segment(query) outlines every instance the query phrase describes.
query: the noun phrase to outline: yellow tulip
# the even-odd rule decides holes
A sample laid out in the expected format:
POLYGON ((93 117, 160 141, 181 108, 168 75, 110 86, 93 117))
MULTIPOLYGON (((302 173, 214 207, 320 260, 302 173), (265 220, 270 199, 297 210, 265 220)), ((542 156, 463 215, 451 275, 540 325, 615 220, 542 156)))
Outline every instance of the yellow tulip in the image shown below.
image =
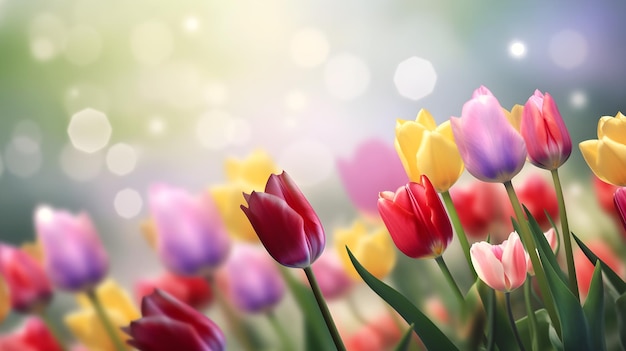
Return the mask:
POLYGON ((464 165, 454 139, 449 120, 438 126, 430 113, 426 109, 421 109, 415 121, 397 120, 395 131, 396 135, 395 144, 396 150, 410 180, 418 183, 422 174, 427 176, 437 191, 441 193, 447 191, 460 177, 464 169, 464 165))
POLYGON ((144 238, 148 244, 152 249, 156 248, 158 238, 158 234, 156 226, 154 219, 150 218, 151 219, 144 220, 140 225, 141 232, 144 238))
POLYGON ((344 266, 350 277, 361 282, 361 278, 353 266, 350 260, 345 247, 348 246, 353 254, 366 269, 377 278, 382 279, 388 275, 394 267, 396 262, 396 253, 394 245, 384 225, 379 224, 372 230, 368 231, 367 227, 363 221, 359 219, 354 221, 353 225, 349 228, 344 228, 335 230, 334 235, 334 244, 344 266))
POLYGON ((508 120, 513 127, 519 132, 520 132, 520 128, 523 110, 524 106, 523 105, 515 104, 509 113, 509 110, 503 109, 508 120))
POLYGON ((240 205, 245 204, 243 192, 249 193, 254 190, 259 191, 263 191, 269 176, 273 173, 278 173, 278 169, 268 153, 262 150, 255 150, 244 159, 240 160, 228 157, 225 161, 225 170, 227 183, 212 186, 208 189, 215 201, 219 211, 231 236, 237 239, 249 242, 258 242, 258 238, 248 219, 240 208, 240 205))
MULTIPOLYGON (((91 351, 116 351, 115 347, 106 332, 104 327, 87 297, 81 294, 77 296, 77 301, 80 308, 77 310, 66 315, 64 321, 74 336, 91 351)), ((96 289, 96 293, 113 325, 119 328, 124 327, 129 325, 131 321, 140 318, 140 314, 138 310, 127 293, 117 284, 112 280, 107 280, 96 289)), ((122 340, 126 340, 130 337, 118 329, 119 336, 122 340)), ((129 345, 128 349, 132 349, 129 345)))
POLYGON ((0 276, 0 324, 5 319, 11 310, 11 303, 8 288, 2 276, 0 276))
POLYGON ((619 111, 615 117, 607 116, 601 117, 598 123, 597 133, 598 139, 584 141, 579 144, 579 147, 585 160, 590 168, 597 177, 606 182, 618 186, 626 186, 626 117, 619 111))

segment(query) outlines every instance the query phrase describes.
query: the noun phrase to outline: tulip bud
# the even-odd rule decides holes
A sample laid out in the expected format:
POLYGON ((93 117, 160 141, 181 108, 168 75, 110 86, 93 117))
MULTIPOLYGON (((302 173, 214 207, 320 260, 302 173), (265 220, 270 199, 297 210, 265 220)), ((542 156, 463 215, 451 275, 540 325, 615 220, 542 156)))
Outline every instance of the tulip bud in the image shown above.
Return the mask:
POLYGON ((526 252, 520 239, 516 232, 512 232, 507 240, 498 245, 492 245, 484 241, 473 244, 470 250, 471 261, 479 278, 493 289, 504 292, 509 292, 515 290, 525 282, 527 274, 527 259, 526 252))
POLYGON ((44 307, 48 305, 52 297, 52 288, 49 280, 45 273, 41 264, 23 251, 8 245, 0 244, 0 274, 4 279, 8 286, 12 309, 19 312, 28 313, 36 313, 42 311, 44 307))

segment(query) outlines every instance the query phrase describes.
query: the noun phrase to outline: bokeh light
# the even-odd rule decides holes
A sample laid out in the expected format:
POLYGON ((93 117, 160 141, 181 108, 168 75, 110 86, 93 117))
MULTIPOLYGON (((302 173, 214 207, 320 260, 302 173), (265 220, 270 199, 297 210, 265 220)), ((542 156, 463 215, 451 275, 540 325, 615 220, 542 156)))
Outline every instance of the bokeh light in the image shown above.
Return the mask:
POLYGON ((437 75, 431 62, 425 59, 417 57, 412 57, 401 62, 396 69, 394 77, 394 83, 400 95, 413 100, 418 100, 432 93, 435 87, 437 79, 437 75))
POLYGON ((6 167, 10 173, 20 177, 30 177, 39 171, 42 161, 42 156, 40 144, 35 140, 27 136, 19 135, 13 137, 13 138, 6 147, 4 155, 6 167))
POLYGON ((138 155, 135 148, 125 143, 118 143, 109 147, 106 157, 107 168, 113 173, 117 175, 125 175, 133 171, 136 167, 138 155))
POLYGON ((526 44, 520 41, 516 40, 509 44, 509 54, 514 58, 520 59, 525 57, 527 51, 526 44))
POLYGON ((73 180, 82 182, 91 180, 95 178, 100 174, 104 164, 104 157, 101 152, 89 153, 76 149, 73 145, 67 144, 62 149, 59 158, 60 167, 69 178, 73 180))
POLYGON ((325 62, 329 54, 330 46, 326 37, 320 30, 313 28, 306 28, 298 31, 294 34, 291 40, 291 46, 290 50, 292 59, 297 66, 308 68, 318 66, 325 62))
POLYGON ((130 188, 126 188, 116 193, 113 203, 115 210, 119 216, 123 218, 130 219, 135 217, 141 212, 143 205, 143 200, 139 192, 134 189, 130 188))
POLYGON ((587 98, 586 94, 582 91, 574 91, 570 96, 570 104, 575 108, 584 108, 587 104, 587 98))
POLYGON ((308 106, 309 102, 307 95, 301 91, 297 90, 293 90, 288 92, 285 96, 285 105, 288 110, 296 112, 304 110, 308 106))
POLYGON ((73 115, 70 122, 67 130, 71 143, 75 148, 85 152, 95 152, 105 147, 108 143, 111 136, 112 128, 106 115, 103 113, 94 109, 88 108, 73 115))
POLYGON ((359 96, 365 92, 370 82, 370 72, 366 63, 360 58, 351 54, 344 53, 332 57, 327 63, 324 72, 324 79, 327 89, 332 96, 342 100, 350 100, 359 96))
POLYGON ((50 13, 41 13, 34 17, 30 24, 29 32, 31 53, 36 60, 43 61, 48 61, 54 59, 58 54, 62 52, 66 44, 67 38, 67 30, 65 25, 59 17, 50 13))
POLYGON ((551 58, 556 65, 564 69, 571 69, 583 64, 588 54, 588 45, 587 41, 583 35, 577 31, 569 29, 567 29, 557 33, 551 38, 549 46, 549 53, 551 58))

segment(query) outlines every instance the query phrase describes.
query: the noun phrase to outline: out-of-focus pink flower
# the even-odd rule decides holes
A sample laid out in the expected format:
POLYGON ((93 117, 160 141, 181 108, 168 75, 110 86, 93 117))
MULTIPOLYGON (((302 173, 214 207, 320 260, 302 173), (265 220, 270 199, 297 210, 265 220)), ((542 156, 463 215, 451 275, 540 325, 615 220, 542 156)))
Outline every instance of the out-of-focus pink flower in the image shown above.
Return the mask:
POLYGON ((421 175, 422 184, 411 182, 400 188, 395 192, 387 191, 380 193, 378 203, 379 212, 396 246, 406 255, 413 258, 439 257, 443 253, 452 239, 453 232, 448 216, 437 193, 426 175, 421 175))
MULTIPOLYGON (((623 277, 625 268, 623 263, 619 257, 605 241, 601 239, 594 239, 584 243, 591 251, 619 275, 623 277)), ((578 249, 574 251, 574 261, 576 269, 576 274, 579 290, 582 297, 586 297, 588 293, 593 273, 595 267, 581 250, 578 249)))
POLYGON ((516 232, 512 232, 507 240, 498 245, 493 245, 483 241, 473 244, 470 249, 471 260, 477 274, 480 279, 493 289, 505 292, 513 291, 522 285, 526 279, 527 271, 527 263, 526 252, 518 235, 516 232))
POLYGON ((202 277, 188 276, 182 276, 174 274, 170 272, 165 272, 156 278, 146 279, 142 279, 136 282, 135 287, 135 294, 139 302, 146 296, 152 294, 155 289, 159 289, 173 296, 182 302, 200 310, 205 308, 213 301, 213 293, 210 285, 206 279, 202 277))
POLYGON ((75 216, 68 212, 55 210, 47 206, 39 206, 35 212, 35 227, 44 252, 44 267, 53 285, 62 289, 75 292, 84 291, 94 288, 108 274, 109 261, 108 256, 101 242, 97 232, 89 216, 85 212, 75 216))
POLYGON ((504 111, 499 102, 486 87, 482 86, 474 91, 472 99, 464 104, 461 117, 451 117, 450 119, 455 141, 468 172, 478 179, 487 182, 501 182, 510 181, 523 168, 527 155, 525 143, 522 137, 508 121, 504 111))
POLYGON ((219 327, 210 319, 190 306, 157 289, 150 295, 143 298, 141 306, 142 318, 134 321, 123 330, 132 337, 127 343, 141 351, 169 351, 174 350, 197 351, 221 351, 226 349, 226 343, 225 336, 219 327))
POLYGON ((438 322, 442 324, 446 324, 450 322, 450 317, 448 309, 444 303, 444 301, 438 296, 434 295, 434 296, 428 298, 424 303, 424 310, 427 315, 431 317, 432 320, 438 322))
MULTIPOLYGON (((331 300, 340 298, 348 293, 354 285, 354 280, 350 278, 343 265, 336 251, 332 250, 326 250, 312 266, 312 269, 315 275, 321 291, 326 300, 331 300)), ((306 278, 303 274, 303 279, 306 280, 306 278)))
MULTIPOLYGON (((457 186, 449 190, 456 210, 462 225, 467 235, 475 239, 484 238, 489 234, 492 236, 499 236, 502 231, 505 227, 503 224, 505 203, 503 194, 504 190, 502 186, 498 184, 484 182, 476 180, 465 186, 461 187, 457 186)), ((506 233, 510 233, 509 229, 506 233)))
POLYGON ((352 158, 340 158, 336 161, 341 181, 350 199, 357 209, 365 215, 372 217, 377 217, 377 197, 381 189, 395 189, 408 181, 407 176, 395 150, 393 145, 377 139, 371 139, 365 141, 358 146, 352 158))
MULTIPOLYGON (((554 228, 550 228, 549 230, 544 233, 545 237, 551 248, 553 252, 555 252, 557 248, 558 244, 558 238, 556 234, 556 230, 554 228)), ((529 274, 534 277, 535 273, 534 268, 531 261, 530 257, 527 252, 526 258, 527 257, 528 274, 529 274)))
POLYGON ((250 194, 243 194, 249 207, 240 206, 250 221, 260 240, 272 257, 282 265, 295 268, 304 268, 310 266, 321 254, 324 249, 326 240, 324 229, 315 211, 304 195, 293 180, 283 171, 280 175, 272 174, 269 178, 264 192, 254 191, 250 194))
POLYGON ((156 249, 161 260, 167 269, 181 275, 203 275, 210 274, 225 261, 229 253, 231 242, 222 220, 214 202, 209 193, 203 192, 198 196, 192 196, 184 190, 163 184, 158 184, 151 187, 149 193, 150 208, 154 221, 157 234, 156 249))
POLYGON ((58 343, 43 321, 38 317, 31 316, 33 317, 28 317, 24 324, 17 330, 7 334, 0 336, 0 350, 5 351, 62 351, 63 349, 58 343))
MULTIPOLYGON (((372 351, 391 350, 400 340, 404 331, 400 329, 397 322, 392 315, 386 314, 375 317, 368 324, 362 327, 354 333, 344 338, 346 347, 348 351, 372 351)), ((408 325, 405 327, 408 329, 408 325)))
POLYGON ((29 255, 21 250, 11 246, 0 243, 0 275, 2 275, 8 287, 11 304, 11 308, 16 311, 26 313, 36 313, 42 311, 48 304, 52 297, 52 288, 49 280, 41 264, 29 255))
POLYGON ((220 273, 224 273, 224 277, 226 284, 226 290, 230 299, 239 310, 249 313, 257 313, 270 310, 276 306, 282 299, 285 293, 285 285, 278 267, 274 261, 262 248, 242 243, 234 247, 232 254, 220 273))
POLYGON ((535 166, 550 170, 558 169, 569 157, 572 149, 572 143, 569 133, 556 104, 550 94, 546 93, 545 95, 538 90, 536 90, 526 103, 523 110, 520 131, 525 141, 528 152, 529 159, 535 166))

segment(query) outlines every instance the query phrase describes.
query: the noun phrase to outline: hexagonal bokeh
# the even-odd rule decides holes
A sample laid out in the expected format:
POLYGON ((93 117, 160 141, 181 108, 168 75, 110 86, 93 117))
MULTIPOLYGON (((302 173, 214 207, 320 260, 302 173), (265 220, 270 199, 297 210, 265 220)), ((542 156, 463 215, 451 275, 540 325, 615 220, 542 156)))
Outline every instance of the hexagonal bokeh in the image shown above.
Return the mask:
POLYGON ((425 59, 414 56, 399 64, 395 72, 394 79, 394 83, 400 95, 413 100, 418 100, 432 93, 434 89, 437 79, 437 75, 431 62, 425 59))
POLYGON ((107 145, 111 136, 112 128, 107 117, 104 113, 91 108, 87 108, 80 111, 73 115, 70 122, 67 130, 70 141, 75 148, 84 152, 92 153, 101 149, 107 145))

